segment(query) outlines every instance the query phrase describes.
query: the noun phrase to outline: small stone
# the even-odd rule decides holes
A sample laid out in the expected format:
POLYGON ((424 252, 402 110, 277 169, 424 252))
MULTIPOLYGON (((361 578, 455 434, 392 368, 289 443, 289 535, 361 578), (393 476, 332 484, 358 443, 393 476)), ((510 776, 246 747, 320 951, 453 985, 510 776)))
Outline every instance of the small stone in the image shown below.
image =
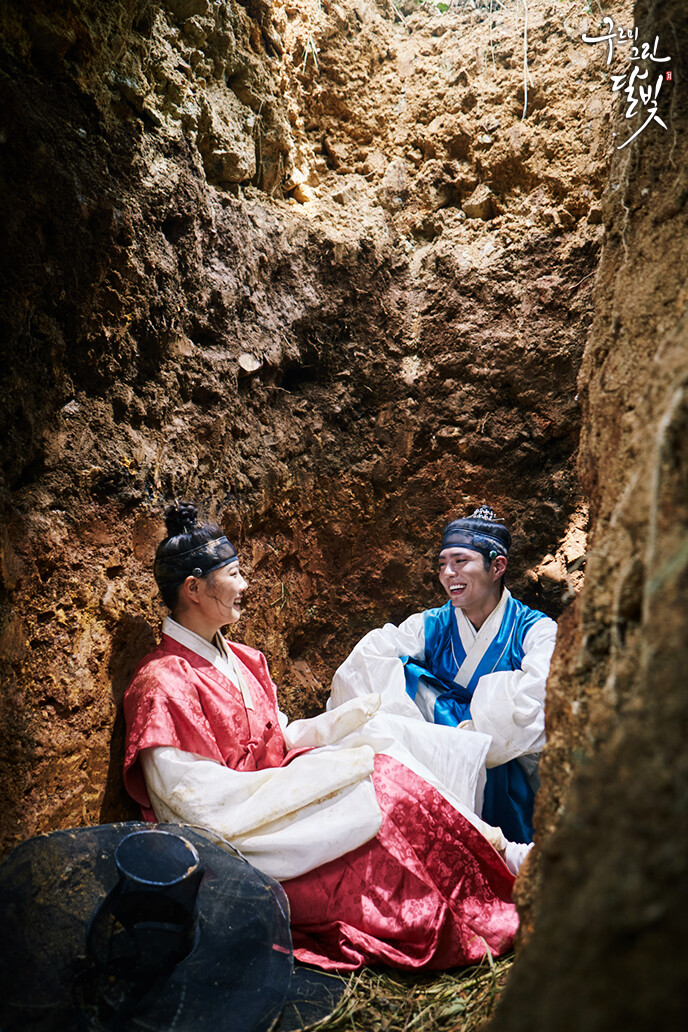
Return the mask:
POLYGON ((243 353, 239 356, 238 363, 245 374, 250 375, 260 369, 262 365, 262 361, 249 353, 243 353))
POLYGON ((382 175, 388 164, 388 160, 384 153, 378 149, 373 149, 367 155, 361 171, 367 175, 372 174, 382 175))
POLYGON ((305 183, 308 177, 306 173, 300 169, 292 169, 290 173, 286 178, 282 187, 287 191, 291 191, 296 187, 305 183))
POLYGON ((403 357, 400 366, 400 372, 402 380, 409 386, 413 385, 420 376, 422 372, 422 363, 418 354, 408 355, 403 357))
POLYGON ((364 178, 358 175, 352 175, 345 183, 332 193, 333 200, 342 205, 348 205, 359 201, 367 191, 367 184, 364 178))
POLYGON ((468 218, 479 218, 485 221, 492 219, 496 213, 496 200, 490 188, 485 184, 479 184, 471 195, 462 205, 463 210, 468 218))
POLYGON ((378 189, 378 198, 382 206, 390 210, 397 210, 403 206, 409 191, 409 183, 404 160, 399 158, 390 162, 378 189))
POLYGON ((316 195, 314 190, 306 184, 299 184, 292 190, 292 195, 299 203, 304 204, 312 201, 316 199, 316 195))
POLYGON ((335 168, 339 168, 345 165, 348 159, 347 149, 343 144, 333 141, 326 137, 323 143, 323 149, 334 165, 335 168))
POLYGON ((371 21, 376 15, 367 2, 367 0, 354 0, 353 6, 357 16, 361 23, 365 24, 371 21))

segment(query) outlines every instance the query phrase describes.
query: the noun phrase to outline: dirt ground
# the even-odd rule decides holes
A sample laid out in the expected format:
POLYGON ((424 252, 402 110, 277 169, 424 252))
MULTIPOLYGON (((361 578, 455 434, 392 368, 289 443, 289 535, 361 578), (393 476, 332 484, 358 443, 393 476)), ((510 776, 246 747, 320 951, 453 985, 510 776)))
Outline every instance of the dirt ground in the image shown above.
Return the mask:
MULTIPOLYGON (((434 569, 443 522, 487 501, 515 530, 509 583, 517 596, 562 620, 547 710, 550 740, 539 804, 538 859, 519 887, 525 929, 543 928, 523 952, 523 987, 547 968, 565 885, 585 883, 584 861, 569 860, 580 828, 609 830, 619 864, 633 829, 613 818, 618 756, 661 756, 667 728, 649 719, 654 649, 679 657, 686 513, 683 496, 684 240, 685 21, 678 2, 636 4, 635 23, 671 52, 677 90, 659 97, 669 130, 653 123, 633 146, 617 149, 629 127, 609 76, 624 71, 629 50, 584 42, 607 16, 631 26, 631 3, 489 0, 453 3, 445 12, 413 0, 245 0, 8 1, 1 10, 0 203, 8 243, 2 252, 2 535, 0 547, 0 772, 2 849, 42 830, 116 819, 132 812, 121 790, 121 698, 135 664, 156 640, 162 613, 150 572, 166 500, 186 496, 223 525, 239 550, 251 586, 239 637, 267 653, 287 713, 300 717, 322 708, 333 671, 364 631, 442 600, 434 569), (656 582, 674 607, 656 610, 656 582), (610 788, 604 807, 595 796, 598 778, 610 788)), ((658 791, 676 828, 685 829, 676 783, 660 785, 650 774, 638 808, 648 814, 658 791)), ((682 717, 679 659, 662 668, 669 716, 682 717)), ((573 952, 599 903, 592 885, 571 920, 573 952)), ((503 1002, 505 1027, 533 1010, 508 989, 503 1002)), ((555 978, 539 1027, 550 1028, 567 979, 555 978)), ((628 914, 646 905, 628 878, 628 914)))

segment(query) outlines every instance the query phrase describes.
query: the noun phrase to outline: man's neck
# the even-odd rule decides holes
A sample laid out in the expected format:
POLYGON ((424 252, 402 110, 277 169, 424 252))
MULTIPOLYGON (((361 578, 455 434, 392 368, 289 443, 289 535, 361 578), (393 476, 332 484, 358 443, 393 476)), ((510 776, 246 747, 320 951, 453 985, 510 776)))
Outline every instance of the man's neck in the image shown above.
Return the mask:
POLYGON ((464 615, 478 632, 484 623, 497 607, 500 601, 502 592, 501 587, 495 596, 491 596, 483 603, 470 609, 463 608, 464 615))

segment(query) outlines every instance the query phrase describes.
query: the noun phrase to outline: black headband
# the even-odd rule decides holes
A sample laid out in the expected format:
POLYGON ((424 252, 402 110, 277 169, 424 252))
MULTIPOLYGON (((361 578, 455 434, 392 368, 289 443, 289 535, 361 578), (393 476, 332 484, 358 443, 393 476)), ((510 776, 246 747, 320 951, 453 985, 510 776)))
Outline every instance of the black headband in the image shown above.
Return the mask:
POLYGON ((468 548, 477 551, 490 560, 498 556, 507 556, 511 542, 511 534, 505 526, 497 521, 493 510, 486 506, 481 506, 471 516, 452 521, 444 531, 440 552, 447 548, 458 547, 468 548))
POLYGON ((177 584, 188 575, 200 577, 239 559, 234 547, 224 535, 195 547, 185 552, 172 556, 156 558, 154 566, 154 576, 157 584, 161 588, 169 584, 177 584))

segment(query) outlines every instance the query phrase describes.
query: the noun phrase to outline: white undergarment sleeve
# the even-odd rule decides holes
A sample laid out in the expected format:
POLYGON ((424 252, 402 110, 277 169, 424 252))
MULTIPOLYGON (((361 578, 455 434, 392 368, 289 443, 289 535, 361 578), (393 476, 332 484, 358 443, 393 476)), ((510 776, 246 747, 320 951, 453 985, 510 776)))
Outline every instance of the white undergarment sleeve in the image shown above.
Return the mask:
POLYGON ((263 872, 282 881, 297 876, 352 850, 377 835, 382 820, 371 778, 375 754, 368 744, 350 748, 320 749, 296 757, 288 766, 241 773, 215 762, 171 747, 157 747, 141 751, 141 762, 148 790, 157 820, 205 826, 234 846, 263 872))
POLYGON ((381 700, 380 708, 356 739, 369 741, 376 752, 382 752, 401 762, 435 787, 453 805, 475 823, 482 806, 486 772, 485 761, 490 743, 488 736, 426 721, 417 705, 407 694, 404 668, 399 657, 408 655, 421 662, 425 656, 424 613, 411 616, 398 627, 391 624, 370 632, 359 642, 335 674, 326 710, 334 713, 353 698, 365 698, 371 692, 379 693, 381 700))
POLYGON ((507 866, 511 873, 515 875, 517 874, 534 846, 535 843, 507 842, 505 848, 501 852, 507 866))
POLYGON ((493 767, 525 754, 541 752, 545 741, 545 688, 556 637, 557 624, 549 618, 542 618, 531 627, 524 639, 524 654, 521 670, 496 672, 482 676, 478 681, 470 704, 471 721, 461 722, 461 728, 467 730, 473 729, 491 736, 492 740, 487 757, 487 767, 493 767))
POLYGON ((399 657, 408 656, 416 660, 423 660, 425 651, 424 613, 412 614, 398 627, 390 623, 365 635, 335 673, 327 706, 328 710, 339 706, 349 699, 375 693, 381 694, 381 711, 403 715, 418 720, 424 720, 418 708, 406 692, 404 668, 399 657))
POLYGON ((380 696, 376 693, 350 699, 335 709, 321 713, 313 717, 297 720, 291 723, 281 724, 284 737, 287 748, 315 747, 336 743, 365 724, 380 708, 380 696))

